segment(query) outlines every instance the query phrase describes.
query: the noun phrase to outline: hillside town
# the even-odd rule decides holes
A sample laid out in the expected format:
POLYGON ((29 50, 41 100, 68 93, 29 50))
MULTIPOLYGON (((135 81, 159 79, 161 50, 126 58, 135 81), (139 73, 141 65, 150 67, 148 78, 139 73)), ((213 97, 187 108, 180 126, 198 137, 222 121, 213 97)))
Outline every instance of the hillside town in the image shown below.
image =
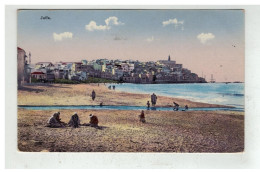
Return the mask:
POLYGON ((148 84, 157 83, 206 83, 206 80, 195 73, 191 72, 191 70, 184 68, 182 64, 177 64, 169 55, 167 60, 160 60, 155 62, 153 61, 143 62, 136 60, 116 60, 100 59, 88 61, 89 60, 82 60, 78 62, 64 62, 60 61, 55 63, 42 61, 35 64, 31 64, 31 53, 27 54, 23 49, 18 47, 18 52, 17 56, 18 60, 18 85, 21 85, 25 83, 38 82, 53 82, 58 79, 63 79, 82 82, 86 81, 89 77, 98 78, 102 78, 117 81, 119 82, 132 83, 148 84))

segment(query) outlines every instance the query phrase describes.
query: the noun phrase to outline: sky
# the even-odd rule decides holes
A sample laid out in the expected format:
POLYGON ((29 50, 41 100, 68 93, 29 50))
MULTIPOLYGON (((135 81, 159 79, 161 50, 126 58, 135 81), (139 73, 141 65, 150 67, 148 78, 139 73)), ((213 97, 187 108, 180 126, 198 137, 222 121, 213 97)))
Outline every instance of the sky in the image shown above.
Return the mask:
POLYGON ((244 10, 18 10, 17 46, 25 50, 27 54, 31 52, 32 63, 43 62, 56 62, 63 61, 71 62, 75 61, 101 59, 99 58, 114 59, 148 61, 167 60, 170 54, 172 61, 173 60, 201 76, 205 77, 209 81, 212 73, 217 82, 236 81, 244 81, 244 58, 245 54, 244 29, 244 10), (47 15, 50 19, 44 19, 47 15))

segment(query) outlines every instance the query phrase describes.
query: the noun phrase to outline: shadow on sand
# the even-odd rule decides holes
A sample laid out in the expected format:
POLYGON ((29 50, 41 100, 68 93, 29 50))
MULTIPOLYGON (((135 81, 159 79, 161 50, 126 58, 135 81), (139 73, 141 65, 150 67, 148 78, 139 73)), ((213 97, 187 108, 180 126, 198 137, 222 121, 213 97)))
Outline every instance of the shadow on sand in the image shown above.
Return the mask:
MULTIPOLYGON (((102 126, 93 127, 87 124, 80 124, 80 126, 76 128, 87 127, 89 127, 101 130, 108 128, 110 127, 102 126)), ((48 125, 44 125, 44 127, 51 128, 59 129, 72 128, 72 129, 75 128, 67 125, 63 127, 49 127, 48 125)), ((38 125, 33 125, 36 126, 38 125)))
POLYGON ((43 89, 31 88, 23 86, 22 87, 18 87, 18 90, 26 91, 30 92, 34 92, 39 93, 37 92, 42 92, 45 90, 43 89))
POLYGON ((27 85, 18 87, 18 90, 26 91, 31 92, 35 92, 37 93, 46 91, 45 90, 45 89, 35 88, 29 87, 32 86, 38 86, 51 87, 56 88, 54 87, 59 88, 69 88, 66 86, 61 85, 63 84, 54 84, 56 85, 52 84, 29 84, 31 85, 27 85))
POLYGON ((109 127, 104 126, 98 126, 94 127, 89 125, 91 124, 82 124, 79 126, 88 127, 96 128, 97 129, 102 130, 109 127))

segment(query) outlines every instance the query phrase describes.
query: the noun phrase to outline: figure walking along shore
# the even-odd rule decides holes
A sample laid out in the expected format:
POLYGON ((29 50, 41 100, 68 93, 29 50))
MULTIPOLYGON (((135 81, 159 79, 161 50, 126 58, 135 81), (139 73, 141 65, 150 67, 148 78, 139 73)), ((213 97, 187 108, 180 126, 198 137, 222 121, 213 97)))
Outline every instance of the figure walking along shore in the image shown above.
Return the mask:
POLYGON ((151 96, 152 107, 153 106, 155 106, 157 101, 157 96, 153 93, 151 96))
POLYGON ((96 94, 94 90, 93 89, 92 94, 91 96, 93 101, 95 100, 96 94))

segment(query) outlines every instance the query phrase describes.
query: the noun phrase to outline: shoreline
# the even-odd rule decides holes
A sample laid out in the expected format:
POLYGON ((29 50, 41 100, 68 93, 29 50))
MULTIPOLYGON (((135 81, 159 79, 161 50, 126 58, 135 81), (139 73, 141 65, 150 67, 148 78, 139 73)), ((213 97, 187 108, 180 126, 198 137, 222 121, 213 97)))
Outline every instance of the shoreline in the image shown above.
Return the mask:
MULTIPOLYGON (((195 103, 200 103, 202 104, 213 105, 208 108, 237 108, 234 106, 223 105, 217 104, 213 104, 204 102, 196 101, 191 100, 179 97, 175 97, 163 95, 159 95, 156 97, 163 97, 171 99, 182 100, 189 101, 195 103)), ((115 91, 127 94, 133 94, 131 93, 136 94, 146 95, 150 96, 150 94, 137 92, 137 93, 123 91, 119 90, 115 90, 115 91)), ((173 105, 169 105, 167 106, 154 106, 157 107, 174 107, 173 105)), ((198 107, 200 106, 196 106, 196 108, 202 108, 205 106, 198 107)))
POLYGON ((33 110, 44 110, 42 111, 51 110, 66 110, 70 109, 79 110, 100 110, 100 111, 104 110, 108 110, 131 111, 142 111, 140 110, 149 111, 154 111, 171 112, 169 111, 177 112, 194 112, 205 111, 210 112, 214 111, 219 112, 221 111, 226 112, 244 112, 244 109, 234 108, 224 108, 206 107, 200 108, 202 107, 189 108, 188 110, 182 109, 177 110, 179 111, 174 111, 173 108, 174 107, 152 107, 148 109, 147 107, 141 106, 128 106, 108 105, 104 106, 96 105, 51 105, 31 105, 18 105, 18 109, 33 110))
MULTIPOLYGON (((146 102, 150 100, 150 94, 131 93, 123 91, 113 90, 109 90, 105 85, 101 84, 83 84, 52 84, 50 85, 27 85, 22 88, 18 90, 18 105, 22 106, 26 105, 31 106, 37 105, 38 106, 80 106, 80 105, 84 106, 88 105, 90 106, 97 105, 101 102, 103 102, 103 105, 116 106, 146 106, 146 102), (95 101, 92 101, 91 97, 90 97, 92 90, 95 90, 97 96, 96 97, 95 101)), ((186 99, 169 97, 167 96, 158 96, 156 107, 173 107, 172 102, 174 101, 178 103, 183 108, 186 104, 190 107, 227 108, 234 108, 233 106, 229 106, 223 105, 213 104, 198 102, 191 101, 186 99)))
MULTIPOLYGON (((73 106, 71 107, 87 106, 94 106, 99 107, 101 106, 98 104, 89 105, 81 104, 83 105, 78 104, 80 105, 16 105, 19 107, 55 107, 57 106, 64 107, 73 106)), ((223 105, 219 105, 220 107, 198 107, 200 106, 196 107, 191 107, 193 108, 229 108, 234 109, 237 107, 229 106, 225 106, 224 104, 223 107, 222 106, 223 105)), ((175 106, 152 106, 154 107, 149 107, 152 108, 172 108, 175 106)), ((130 105, 128 105, 126 106, 124 107, 147 107, 145 106, 130 105)), ((109 106, 110 107, 122 106, 124 105, 104 105, 100 107, 109 106)), ((213 104, 208 104, 211 105, 215 105, 213 104)), ((185 98, 184 100, 186 100, 185 98)), ((195 103, 197 103, 196 101, 195 103)))

